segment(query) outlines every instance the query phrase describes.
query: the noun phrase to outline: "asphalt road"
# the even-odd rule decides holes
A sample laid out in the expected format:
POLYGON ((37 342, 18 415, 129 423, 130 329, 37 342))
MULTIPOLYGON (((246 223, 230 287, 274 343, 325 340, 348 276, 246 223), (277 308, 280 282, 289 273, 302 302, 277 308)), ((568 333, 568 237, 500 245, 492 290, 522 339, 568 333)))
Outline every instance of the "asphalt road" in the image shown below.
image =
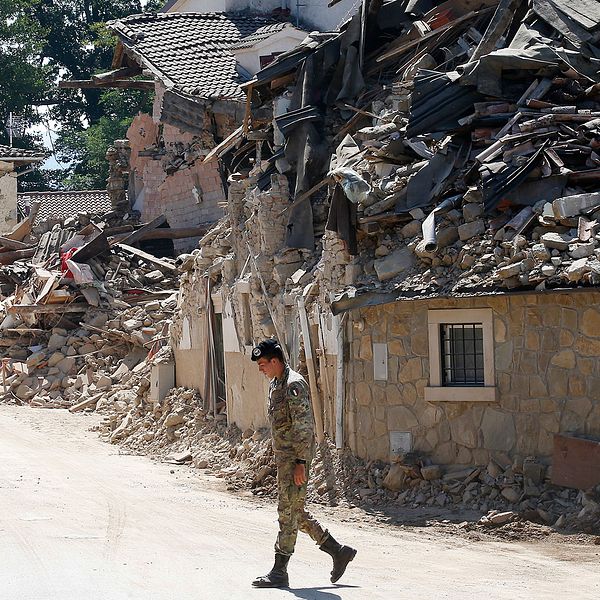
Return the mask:
POLYGON ((187 468, 157 463, 143 457, 119 454, 119 449, 102 442, 88 429, 96 417, 0 405, 0 600, 251 600, 256 599, 359 600, 368 599, 421 600, 595 599, 600 598, 600 547, 567 544, 471 542, 458 538, 430 534, 428 529, 402 530, 339 520, 332 509, 314 511, 339 539, 358 548, 359 554, 338 586, 328 582, 329 557, 318 550, 306 536, 301 536, 290 566, 290 590, 256 590, 249 587, 252 579, 270 569, 276 528, 275 506, 231 495, 222 489, 222 482, 187 468))

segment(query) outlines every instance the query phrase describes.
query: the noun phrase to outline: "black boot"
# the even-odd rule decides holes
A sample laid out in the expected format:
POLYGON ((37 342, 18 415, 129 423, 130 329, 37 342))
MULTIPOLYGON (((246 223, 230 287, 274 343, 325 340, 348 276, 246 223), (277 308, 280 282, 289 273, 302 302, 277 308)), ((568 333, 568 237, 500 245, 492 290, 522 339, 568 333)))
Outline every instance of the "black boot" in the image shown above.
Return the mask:
POLYGON ((290 556, 279 553, 276 553, 274 566, 267 575, 259 577, 252 582, 252 586, 263 588, 277 588, 288 587, 289 581, 287 570, 287 566, 290 556))
POLYGON ((333 583, 337 582, 343 575, 349 562, 353 560, 356 555, 357 551, 349 546, 341 545, 330 535, 320 547, 321 550, 329 554, 333 560, 333 568, 330 581, 333 583))

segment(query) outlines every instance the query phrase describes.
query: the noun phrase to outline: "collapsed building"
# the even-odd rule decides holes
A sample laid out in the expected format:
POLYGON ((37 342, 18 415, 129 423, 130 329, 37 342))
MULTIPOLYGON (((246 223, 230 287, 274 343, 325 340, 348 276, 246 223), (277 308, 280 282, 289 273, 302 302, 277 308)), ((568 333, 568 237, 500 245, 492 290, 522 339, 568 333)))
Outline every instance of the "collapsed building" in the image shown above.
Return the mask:
POLYGON ((219 160, 228 173, 227 215, 200 241, 200 248, 184 259, 180 307, 171 331, 179 384, 199 389, 206 404, 242 428, 265 425, 264 384, 250 361, 250 349, 256 340, 273 334, 284 343, 293 366, 305 367, 311 387, 318 430, 364 459, 388 460, 416 453, 430 463, 448 465, 512 464, 533 456, 549 466, 558 443, 568 449, 573 436, 597 439, 600 434, 600 404, 598 394, 598 225, 600 203, 597 147, 600 131, 599 21, 577 2, 490 2, 405 3, 371 4, 364 18, 357 14, 339 33, 310 35, 298 48, 283 54, 243 86, 252 104, 241 128, 204 160, 219 160))
MULTIPOLYGON (((180 460, 189 460, 205 433, 214 443, 214 423, 244 431, 238 446, 226 451, 263 473, 248 475, 237 466, 228 473, 266 491, 273 472, 261 429, 266 426, 266 382, 249 358, 253 345, 262 338, 276 335, 293 367, 304 371, 310 384, 318 439, 367 463, 334 463, 343 473, 361 472, 357 498, 444 506, 451 501, 484 510, 520 505, 546 523, 565 522, 564 512, 599 515, 598 497, 545 486, 549 483, 586 490, 598 485, 600 311, 597 307, 600 270, 600 157, 600 13, 583 0, 452 0, 369 3, 337 32, 294 33, 282 48, 260 61, 266 40, 288 35, 290 25, 228 15, 131 16, 112 25, 120 40, 112 72, 91 83, 104 86, 146 85, 156 89, 155 114, 136 117, 126 140, 112 148, 109 193, 116 214, 139 211, 149 226, 128 230, 136 242, 165 222, 182 230, 178 252, 179 290, 175 307, 172 263, 133 249, 125 238, 110 240, 113 253, 107 264, 90 257, 111 281, 118 276, 118 253, 127 253, 126 276, 146 282, 139 308, 126 282, 101 292, 98 301, 128 311, 120 316, 87 314, 75 336, 57 328, 52 349, 30 360, 32 369, 51 367, 36 383, 22 368, 8 384, 29 402, 41 388, 44 405, 63 402, 62 389, 73 388, 66 403, 74 410, 106 410, 105 435, 112 442, 180 447, 180 460), (216 24, 226 28, 237 18, 252 30, 214 51, 228 65, 219 85, 232 76, 231 96, 212 95, 196 87, 210 75, 181 51, 216 24), (96 368, 65 358, 73 344, 96 368), (118 340, 123 358, 133 354, 123 366, 111 359, 118 340), (241 85, 234 54, 245 64, 241 85), (63 377, 60 364, 71 365, 63 377)), ((324 468, 318 472, 316 493, 327 498, 331 491, 324 468)), ((93 306, 96 296, 85 284, 79 292, 93 306)), ((492 514, 490 524, 513 518, 492 514)), ((9 314, 26 309, 6 303, 9 314)), ((211 42, 199 49, 213 57, 211 42)))

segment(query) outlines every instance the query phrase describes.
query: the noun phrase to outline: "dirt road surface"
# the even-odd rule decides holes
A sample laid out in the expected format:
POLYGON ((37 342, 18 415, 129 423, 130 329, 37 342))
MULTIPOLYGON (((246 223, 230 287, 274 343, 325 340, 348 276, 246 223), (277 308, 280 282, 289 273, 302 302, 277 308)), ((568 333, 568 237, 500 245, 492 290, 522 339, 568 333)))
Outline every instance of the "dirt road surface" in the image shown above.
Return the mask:
POLYGON ((269 600, 273 599, 340 600, 392 599, 396 600, 545 599, 568 598, 583 600, 600 598, 600 547, 569 544, 476 542, 432 533, 426 528, 409 530, 342 521, 332 508, 313 510, 339 538, 360 550, 339 586, 328 582, 329 558, 301 534, 290 568, 290 590, 254 590, 249 581, 270 569, 276 525, 274 504, 235 496, 225 491, 221 481, 188 468, 156 463, 147 458, 119 454, 118 448, 101 442, 89 428, 97 417, 0 405, 0 600, 269 600))

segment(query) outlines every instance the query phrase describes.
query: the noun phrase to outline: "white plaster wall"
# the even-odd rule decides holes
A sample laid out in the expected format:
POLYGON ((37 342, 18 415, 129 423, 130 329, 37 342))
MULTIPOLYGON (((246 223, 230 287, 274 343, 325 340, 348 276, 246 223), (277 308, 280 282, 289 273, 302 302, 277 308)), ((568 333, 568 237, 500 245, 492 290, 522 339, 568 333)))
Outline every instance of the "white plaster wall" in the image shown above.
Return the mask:
POLYGON ((249 428, 256 429, 268 426, 267 405, 269 382, 258 370, 257 364, 251 360, 250 356, 239 353, 225 352, 225 358, 228 420, 229 424, 235 424, 242 430, 249 428))
POLYGON ((295 26, 298 20, 299 25, 307 30, 334 31, 338 30, 340 25, 357 12, 361 5, 361 0, 343 0, 329 9, 327 5, 329 0, 300 0, 299 4, 306 6, 297 6, 295 0, 287 0, 291 13, 291 21, 295 26))
POLYGON ((7 173, 0 177, 0 233, 7 233, 16 225, 17 195, 17 178, 7 173))
POLYGON ((254 48, 242 49, 234 52, 237 62, 247 71, 253 76, 261 69, 260 62, 260 56, 266 56, 275 53, 285 52, 297 46, 306 36, 305 32, 293 30, 280 36, 273 36, 268 40, 254 48))
POLYGON ((173 5, 167 12, 198 12, 202 13, 211 12, 217 12, 240 11, 248 9, 256 12, 263 13, 269 12, 278 7, 285 5, 285 0, 182 0, 173 5))
POLYGON ((361 4, 361 0, 343 0, 331 8, 327 6, 329 0, 298 0, 298 4, 305 6, 297 6, 296 0, 181 0, 166 12, 220 12, 249 10, 259 13, 268 13, 277 7, 290 8, 292 17, 291 22, 296 24, 297 20, 300 25, 309 30, 334 31, 338 29, 340 24, 356 13, 361 4))

